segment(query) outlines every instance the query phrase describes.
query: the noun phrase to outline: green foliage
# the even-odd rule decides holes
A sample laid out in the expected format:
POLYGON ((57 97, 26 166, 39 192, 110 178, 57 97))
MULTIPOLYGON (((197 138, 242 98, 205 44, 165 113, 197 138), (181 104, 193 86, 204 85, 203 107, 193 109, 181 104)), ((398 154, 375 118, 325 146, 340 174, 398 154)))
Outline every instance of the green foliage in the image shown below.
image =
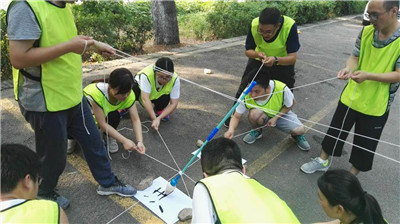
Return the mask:
POLYGON ((252 19, 258 16, 260 12, 260 9, 266 8, 266 3, 264 2, 255 1, 242 3, 238 3, 237 1, 214 1, 210 11, 207 15, 207 21, 210 25, 211 31, 215 37, 220 38, 225 38, 237 36, 246 34, 249 29, 249 25, 252 19))
POLYGON ((206 12, 211 9, 212 1, 203 1, 195 0, 197 1, 189 0, 175 0, 176 5, 177 15, 179 16, 196 13, 202 12, 206 12))
POLYGON ((1 78, 2 80, 11 79, 12 77, 12 72, 11 65, 9 60, 8 41, 6 26, 6 11, 2 9, 0 10, 1 20, 1 78))
POLYGON ((210 40, 212 36, 212 34, 208 31, 210 30, 210 26, 208 22, 206 21, 206 17, 207 13, 205 12, 196 12, 198 13, 193 13, 182 15, 178 17, 178 22, 179 26, 180 36, 188 37, 197 39, 206 40, 210 40))
POLYGON ((196 37, 204 40, 216 38, 226 38, 244 35, 248 32, 250 24, 253 18, 259 16, 260 11, 266 7, 277 7, 283 14, 293 18, 298 25, 327 19, 339 16, 363 12, 367 1, 273 1, 253 1, 249 0, 245 2, 238 2, 234 0, 216 1, 209 0, 203 1, 192 1, 188 4, 188 0, 177 0, 178 18, 181 35, 186 35, 190 37, 196 37), (206 23, 204 22, 205 17, 206 23))
POLYGON ((83 4, 74 6, 73 11, 74 13, 79 34, 91 36, 95 39, 111 45, 122 51, 132 53, 142 52, 144 43, 152 37, 152 19, 149 1, 138 1, 124 4, 122 0, 116 0, 112 1, 84 1, 83 4))

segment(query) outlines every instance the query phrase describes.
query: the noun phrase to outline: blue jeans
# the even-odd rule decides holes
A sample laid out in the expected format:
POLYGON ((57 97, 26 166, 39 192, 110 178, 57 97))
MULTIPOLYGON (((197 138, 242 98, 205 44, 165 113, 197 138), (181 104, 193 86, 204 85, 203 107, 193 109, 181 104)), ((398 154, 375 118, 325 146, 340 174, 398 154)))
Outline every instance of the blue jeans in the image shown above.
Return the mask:
POLYGON ((95 180, 103 187, 110 187, 115 181, 115 177, 111 169, 110 161, 109 161, 106 150, 86 99, 84 98, 78 105, 66 110, 55 112, 37 112, 27 111, 20 105, 21 112, 25 118, 30 124, 35 133, 36 151, 40 158, 43 165, 41 172, 43 181, 39 189, 39 196, 53 191, 57 184, 59 177, 65 169, 66 164, 67 136, 69 135, 78 141, 82 149, 88 165, 95 180), (84 126, 84 120, 88 130, 90 134, 88 134, 84 126), (83 104, 83 117, 81 106, 83 104))

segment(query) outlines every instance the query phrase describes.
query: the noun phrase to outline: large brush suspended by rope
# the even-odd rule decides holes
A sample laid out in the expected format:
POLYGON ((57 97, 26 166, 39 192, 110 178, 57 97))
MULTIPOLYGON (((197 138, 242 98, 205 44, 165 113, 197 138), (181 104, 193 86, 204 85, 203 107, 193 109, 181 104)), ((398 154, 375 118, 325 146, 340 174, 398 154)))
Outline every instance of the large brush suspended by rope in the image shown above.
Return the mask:
POLYGON ((179 180, 183 174, 202 150, 204 147, 214 136, 220 129, 224 123, 231 115, 237 107, 239 104, 241 100, 242 102, 244 98, 251 90, 257 83, 254 81, 252 81, 248 88, 245 90, 239 99, 235 104, 225 116, 213 131, 212 131, 193 157, 191 159, 181 171, 179 171, 178 175, 174 178, 167 184, 165 192, 167 195, 173 192, 177 185, 179 180))

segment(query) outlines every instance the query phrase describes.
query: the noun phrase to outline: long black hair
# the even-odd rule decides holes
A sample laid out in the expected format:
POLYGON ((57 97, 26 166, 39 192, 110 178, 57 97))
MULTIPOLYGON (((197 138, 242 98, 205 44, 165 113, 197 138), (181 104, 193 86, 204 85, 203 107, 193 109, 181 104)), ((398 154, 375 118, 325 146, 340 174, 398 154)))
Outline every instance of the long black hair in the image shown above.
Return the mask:
POLYGON ((378 203, 374 197, 363 190, 357 177, 348 171, 340 169, 335 170, 330 170, 323 174, 318 180, 318 186, 320 190, 327 199, 330 205, 334 206, 339 204, 343 206, 345 210, 350 211, 356 216, 356 219, 351 222, 354 223, 368 223, 381 224, 386 223, 382 215, 381 209, 378 203))

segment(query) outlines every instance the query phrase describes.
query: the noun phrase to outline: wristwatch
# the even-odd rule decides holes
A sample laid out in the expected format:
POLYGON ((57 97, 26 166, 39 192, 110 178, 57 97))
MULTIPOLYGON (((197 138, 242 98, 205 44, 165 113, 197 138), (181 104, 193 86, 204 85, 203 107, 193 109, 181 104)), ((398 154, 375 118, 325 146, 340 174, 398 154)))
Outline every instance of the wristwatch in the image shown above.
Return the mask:
POLYGON ((275 61, 274 59, 274 64, 272 65, 276 66, 278 63, 278 58, 275 56, 274 55, 275 61))

